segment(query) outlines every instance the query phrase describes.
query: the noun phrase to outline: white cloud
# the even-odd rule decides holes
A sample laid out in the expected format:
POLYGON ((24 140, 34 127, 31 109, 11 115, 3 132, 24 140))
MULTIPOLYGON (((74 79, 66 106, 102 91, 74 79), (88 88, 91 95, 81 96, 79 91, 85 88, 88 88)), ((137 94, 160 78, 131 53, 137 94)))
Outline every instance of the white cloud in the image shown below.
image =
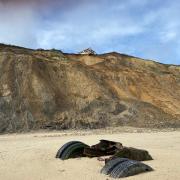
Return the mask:
POLYGON ((0 8, 0 42, 6 43, 9 44, 14 44, 23 46, 27 46, 31 47, 36 46, 36 43, 35 30, 37 26, 37 19, 35 15, 35 13, 32 9, 24 7, 22 8, 16 8, 16 9, 12 6, 5 6, 1 5, 0 8))
POLYGON ((112 39, 116 39, 123 38, 136 35, 144 32, 144 27, 141 22, 133 21, 133 18, 122 11, 115 11, 113 7, 117 5, 112 3, 111 8, 107 8, 107 4, 103 6, 97 3, 89 3, 88 7, 84 4, 78 6, 72 10, 60 15, 53 20, 48 21, 46 25, 47 28, 39 31, 38 40, 38 45, 47 48, 53 48, 51 47, 66 49, 74 51, 78 51, 82 48, 87 48, 85 47, 91 46, 97 48, 101 46, 106 46, 112 39))
POLYGON ((160 36, 161 41, 166 43, 170 41, 176 40, 177 36, 177 33, 173 31, 168 31, 166 32, 161 32, 161 38, 160 36))
MULTIPOLYGON (((101 0, 97 1, 79 0, 75 1, 71 0, 66 1, 64 0, 59 1, 55 0, 54 1, 46 0, 49 6, 41 4, 44 0, 38 0, 39 4, 34 0, 30 3, 24 4, 14 7, 12 1, 13 0, 7 0, 12 4, 2 4, 0 0, 0 42, 14 44, 34 48, 54 48, 61 49, 65 51, 77 52, 89 46, 100 52, 109 51, 120 51, 124 53, 132 53, 137 56, 142 56, 145 58, 155 58, 159 59, 166 58, 162 53, 166 48, 171 50, 166 51, 167 58, 177 53, 177 58, 180 57, 176 51, 178 42, 180 45, 180 23, 179 18, 180 14, 179 10, 180 6, 177 0, 172 2, 173 1, 168 0, 162 3, 160 0, 141 0, 129 0, 125 1, 113 0, 101 0)), ((24 0, 15 0, 18 1, 26 1, 24 0)))

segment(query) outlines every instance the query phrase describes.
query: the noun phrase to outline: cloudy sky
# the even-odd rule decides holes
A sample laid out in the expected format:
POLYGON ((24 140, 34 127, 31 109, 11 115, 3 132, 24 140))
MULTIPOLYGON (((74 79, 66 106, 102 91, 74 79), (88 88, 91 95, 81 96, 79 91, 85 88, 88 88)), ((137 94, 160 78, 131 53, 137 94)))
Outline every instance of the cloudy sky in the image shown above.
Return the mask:
POLYGON ((54 48, 63 50, 65 52, 78 52, 85 48, 92 47, 97 53, 101 53, 115 51, 140 57, 147 59, 152 59, 163 63, 174 64, 180 64, 180 4, 179 0, 0 0, 0 42, 33 48, 54 48))

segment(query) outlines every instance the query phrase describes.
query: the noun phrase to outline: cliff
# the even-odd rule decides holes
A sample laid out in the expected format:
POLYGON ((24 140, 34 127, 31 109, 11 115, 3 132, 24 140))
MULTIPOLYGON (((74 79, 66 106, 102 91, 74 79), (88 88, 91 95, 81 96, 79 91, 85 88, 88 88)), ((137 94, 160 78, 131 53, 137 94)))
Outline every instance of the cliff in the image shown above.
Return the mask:
POLYGON ((91 128, 103 128, 109 126, 120 126, 127 125, 141 127, 155 127, 159 128, 166 127, 180 127, 180 66, 162 64, 152 61, 145 60, 130 56, 121 54, 115 52, 97 55, 66 54, 57 50, 34 50, 0 44, 0 133, 27 131, 34 129, 46 129, 91 128))

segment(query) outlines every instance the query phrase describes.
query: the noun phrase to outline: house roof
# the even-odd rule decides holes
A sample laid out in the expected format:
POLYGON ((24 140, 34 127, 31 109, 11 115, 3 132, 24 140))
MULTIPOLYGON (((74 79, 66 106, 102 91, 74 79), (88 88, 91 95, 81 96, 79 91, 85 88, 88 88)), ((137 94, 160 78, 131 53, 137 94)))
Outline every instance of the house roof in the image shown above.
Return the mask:
POLYGON ((80 54, 96 54, 96 52, 90 48, 88 48, 84 50, 79 53, 80 54))

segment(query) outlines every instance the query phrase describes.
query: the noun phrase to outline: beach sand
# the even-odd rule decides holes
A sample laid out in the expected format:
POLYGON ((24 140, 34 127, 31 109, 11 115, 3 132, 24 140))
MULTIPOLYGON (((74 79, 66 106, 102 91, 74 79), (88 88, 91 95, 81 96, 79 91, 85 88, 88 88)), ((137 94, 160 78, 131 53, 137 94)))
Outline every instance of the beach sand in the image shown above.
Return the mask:
POLYGON ((79 140, 90 145, 95 144, 101 139, 107 139, 121 142, 124 145, 148 150, 154 159, 154 160, 144 162, 152 167, 155 171, 132 176, 125 179, 130 180, 180 180, 180 131, 146 131, 134 130, 131 132, 121 132, 101 131, 95 130, 97 131, 80 131, 58 132, 43 132, 23 134, 0 135, 0 180, 112 180, 107 176, 100 173, 100 169, 104 166, 104 162, 96 160, 98 158, 85 158, 71 159, 64 161, 55 158, 57 150, 65 143, 72 140, 79 140))

